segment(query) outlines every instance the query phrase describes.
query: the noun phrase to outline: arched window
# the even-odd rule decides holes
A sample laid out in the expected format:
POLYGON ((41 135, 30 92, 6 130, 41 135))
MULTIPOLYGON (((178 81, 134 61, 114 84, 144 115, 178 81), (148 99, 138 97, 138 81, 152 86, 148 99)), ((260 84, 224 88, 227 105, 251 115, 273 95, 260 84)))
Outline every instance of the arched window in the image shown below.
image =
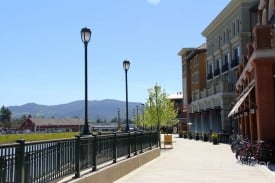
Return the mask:
POLYGON ((275 0, 269 0, 268 11, 268 21, 270 21, 274 13, 275 9, 274 5, 275 3, 274 2, 275 0))
POLYGON ((268 9, 264 8, 262 14, 262 25, 266 25, 267 23, 267 10, 268 9))

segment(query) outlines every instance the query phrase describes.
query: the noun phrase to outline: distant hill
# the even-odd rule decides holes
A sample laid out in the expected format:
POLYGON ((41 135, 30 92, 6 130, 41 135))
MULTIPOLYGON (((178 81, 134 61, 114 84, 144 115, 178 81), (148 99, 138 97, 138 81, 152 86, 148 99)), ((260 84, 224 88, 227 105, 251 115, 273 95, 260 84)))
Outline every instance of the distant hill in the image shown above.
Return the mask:
MULTIPOLYGON (((59 118, 71 118, 75 117, 84 118, 84 100, 79 100, 81 101, 76 101, 65 104, 55 105, 47 106, 49 105, 41 105, 33 103, 29 103, 19 106, 11 106, 7 107, 12 111, 12 118, 19 118, 23 115, 31 115, 32 117, 59 118)), ((94 121, 98 118, 104 120, 110 120, 118 116, 118 108, 120 108, 120 115, 121 119, 124 119, 126 115, 126 107, 125 101, 122 101, 110 99, 103 100, 98 100, 88 101, 88 113, 89 119, 94 121)), ((135 102, 128 102, 129 116, 130 119, 133 115, 134 111, 136 112, 136 106, 138 105, 141 113, 141 103, 135 102)))

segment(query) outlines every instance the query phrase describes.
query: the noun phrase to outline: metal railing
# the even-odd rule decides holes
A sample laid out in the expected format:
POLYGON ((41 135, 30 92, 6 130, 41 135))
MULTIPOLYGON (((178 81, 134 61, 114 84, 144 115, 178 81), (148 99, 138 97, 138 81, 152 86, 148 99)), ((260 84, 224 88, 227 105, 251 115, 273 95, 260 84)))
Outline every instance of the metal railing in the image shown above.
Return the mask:
POLYGON ((9 182, 23 183, 24 182, 29 183, 50 182, 72 174, 77 178, 81 176, 81 171, 91 168, 93 172, 96 171, 100 165, 104 166, 115 163, 119 160, 124 159, 151 149, 158 147, 158 132, 130 132, 128 133, 113 133, 100 135, 82 136, 77 136, 76 138, 57 140, 30 142, 26 142, 23 140, 17 140, 17 143, 6 145, 0 145, 0 183, 9 182))

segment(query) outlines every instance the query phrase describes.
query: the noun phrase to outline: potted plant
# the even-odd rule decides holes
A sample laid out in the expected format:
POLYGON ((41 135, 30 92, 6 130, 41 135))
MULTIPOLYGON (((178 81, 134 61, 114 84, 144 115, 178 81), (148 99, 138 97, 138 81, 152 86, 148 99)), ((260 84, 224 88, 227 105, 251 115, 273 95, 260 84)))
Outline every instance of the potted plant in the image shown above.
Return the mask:
POLYGON ((208 141, 208 133, 204 132, 203 134, 202 132, 202 137, 203 141, 206 141, 204 142, 208 141))
POLYGON ((182 138, 184 134, 184 131, 180 131, 179 134, 179 138, 182 138))
POLYGON ((200 136, 199 138, 200 134, 199 132, 195 132, 195 140, 199 140, 200 136))
POLYGON ((192 134, 193 133, 189 131, 188 134, 188 138, 191 139, 193 138, 192 134))
POLYGON ((188 132, 187 131, 183 131, 183 138, 187 138, 188 136, 188 132))
POLYGON ((213 145, 219 144, 218 143, 218 134, 216 133, 212 133, 211 136, 213 145))

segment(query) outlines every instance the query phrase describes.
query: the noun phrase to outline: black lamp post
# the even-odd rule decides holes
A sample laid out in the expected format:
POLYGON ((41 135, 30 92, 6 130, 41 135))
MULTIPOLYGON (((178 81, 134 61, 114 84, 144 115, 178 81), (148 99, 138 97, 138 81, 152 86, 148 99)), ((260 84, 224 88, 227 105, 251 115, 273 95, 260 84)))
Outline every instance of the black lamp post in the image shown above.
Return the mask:
POLYGON ((139 122, 139 118, 138 114, 139 116, 138 111, 138 104, 136 107, 137 119, 137 125, 136 123, 137 127, 140 127, 139 122))
POLYGON ((123 67, 125 71, 125 75, 126 91, 126 131, 129 131, 129 127, 128 114, 128 85, 127 76, 127 72, 130 66, 130 62, 128 60, 124 60, 123 63, 123 67))
POLYGON ((120 108, 118 108, 118 125, 117 123, 118 127, 118 130, 120 130, 120 108))
POLYGON ((91 35, 92 34, 91 30, 86 27, 81 29, 81 38, 84 44, 85 50, 85 113, 84 126, 83 130, 82 135, 88 135, 90 134, 89 130, 88 121, 88 92, 87 84, 88 86, 87 77, 87 50, 88 42, 90 41, 91 35))
POLYGON ((142 122, 143 120, 142 128, 144 131, 145 127, 144 114, 144 104, 142 102, 141 106, 142 104, 142 113, 143 117, 142 122))

